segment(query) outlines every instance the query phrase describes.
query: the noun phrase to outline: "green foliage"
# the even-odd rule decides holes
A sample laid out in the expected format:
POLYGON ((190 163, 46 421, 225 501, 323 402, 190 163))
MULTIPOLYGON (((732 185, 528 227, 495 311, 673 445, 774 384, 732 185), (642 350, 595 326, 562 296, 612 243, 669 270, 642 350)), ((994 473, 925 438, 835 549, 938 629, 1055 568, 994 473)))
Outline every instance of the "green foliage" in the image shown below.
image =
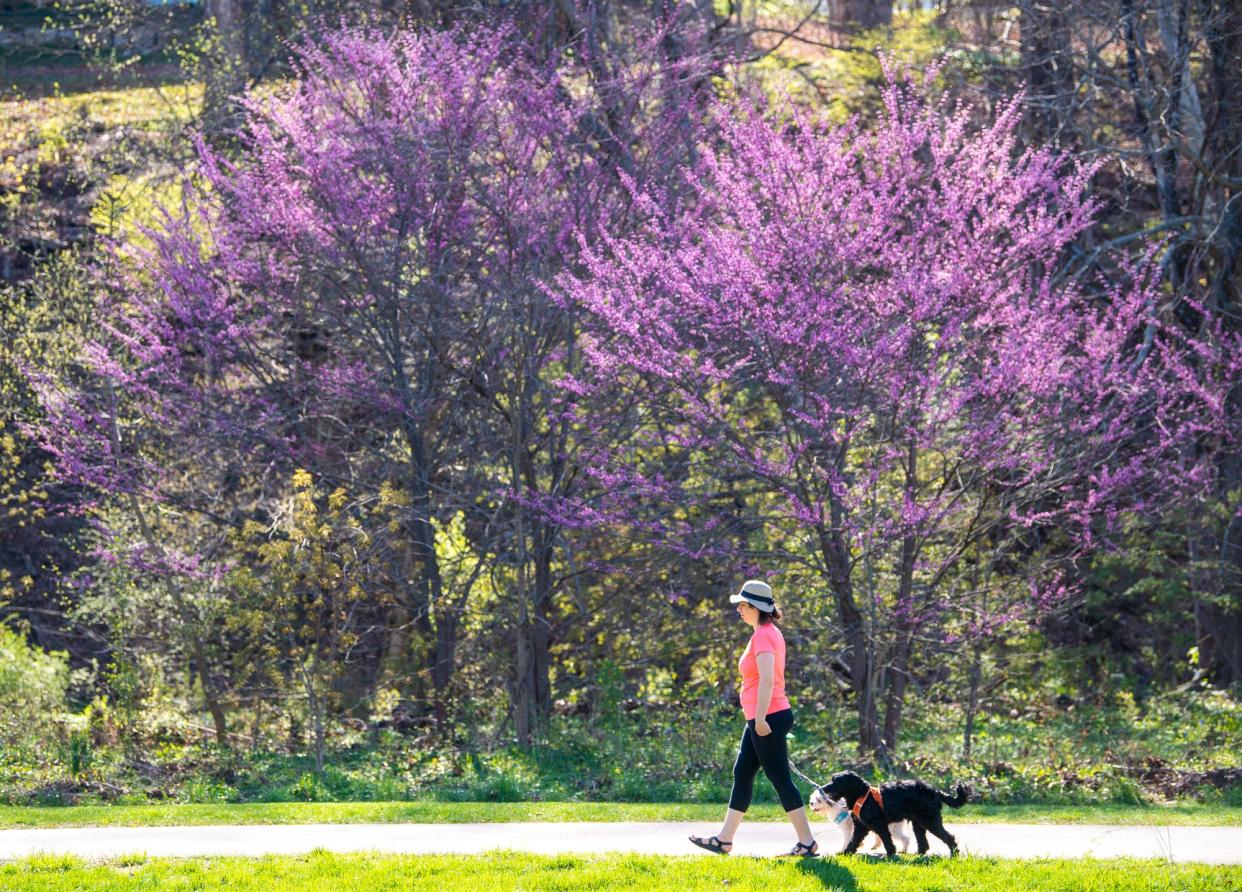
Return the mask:
POLYGON ((69 775, 75 778, 82 776, 90 769, 94 760, 94 752, 89 735, 81 731, 74 731, 69 734, 63 746, 61 758, 69 775))
POLYGON ((25 639, 7 626, 0 624, 0 747, 35 748, 53 738, 56 732, 56 717, 64 712, 66 691, 69 683, 69 670, 67 656, 61 652, 48 653, 26 643, 25 639))
POLYGON ((149 172, 137 176, 113 175, 100 190, 98 198, 89 213, 90 224, 100 235, 119 240, 126 245, 126 253, 132 256, 138 252, 149 251, 154 245, 144 231, 160 227, 165 209, 176 214, 183 197, 183 185, 181 179, 169 177, 167 173, 149 172))
POLYGON ((199 804, 223 803, 237 800, 236 791, 220 782, 204 778, 192 778, 181 788, 178 798, 179 802, 199 804))
MULTIPOLYGON (((86 314, 88 276, 80 269, 81 259, 76 251, 67 251, 39 266, 34 276, 17 286, 0 285, 0 610, 49 598, 56 589, 56 573, 77 563, 70 552, 77 539, 71 530, 75 523, 59 515, 56 497, 49 492, 44 464, 46 456, 33 445, 21 427, 39 416, 39 407, 25 376, 25 370, 59 368, 75 361, 75 337, 86 314)), ((0 255, 7 241, 3 217, 0 213, 0 255)))
MULTIPOLYGON (((444 802, 681 802, 716 807, 727 799, 740 726, 732 708, 645 705, 638 709, 560 717, 548 722, 537 745, 528 749, 502 743, 485 747, 488 737, 478 729, 457 728, 458 737, 442 740, 407 738, 391 732, 329 736, 323 772, 317 772, 312 745, 302 752, 258 751, 231 753, 209 745, 168 741, 145 749, 136 761, 115 734, 108 743, 109 709, 99 701, 87 711, 86 722, 93 730, 44 755, 0 762, 0 802, 108 802, 125 795, 132 802, 168 800, 187 803, 266 802, 348 802, 428 799, 444 802)), ((960 780, 974 785, 980 799, 971 809, 1027 804, 1040 808, 1072 806, 1147 806, 1173 799, 1192 799, 1224 806, 1239 802, 1239 788, 1227 780, 1240 767, 1235 744, 1242 734, 1237 702, 1218 692, 1200 692, 1181 702, 1170 697, 1139 706, 1123 704, 1079 713, 1008 700, 979 717, 974 757, 966 761, 960 754, 961 717, 954 710, 932 705, 913 711, 906 758, 886 769, 858 763, 846 713, 803 708, 790 745, 793 761, 809 776, 820 779, 844 767, 858 767, 875 781, 914 776, 945 786, 960 780)), ((765 808, 776 802, 769 785, 756 785, 756 802, 765 808)))
MULTIPOLYGON (((811 45, 794 40, 788 41, 775 52, 767 55, 756 67, 764 87, 771 95, 791 95, 811 104, 826 104, 830 117, 839 121, 874 108, 879 99, 878 88, 883 79, 880 57, 886 55, 897 64, 919 69, 944 56, 955 35, 938 24, 936 12, 929 9, 895 12, 891 28, 881 28, 852 35, 841 50, 811 45)), ((797 15, 787 12, 784 18, 796 23, 805 13, 797 15)), ((826 21, 826 6, 820 18, 821 24, 826 21)), ((812 30, 811 35, 823 37, 823 33, 812 30)), ((949 59, 950 64, 965 60, 949 59)))
MULTIPOLYGON (((241 564, 230 576, 231 608, 221 620, 232 641, 236 676, 255 685, 272 685, 286 701, 295 690, 304 708, 303 715, 314 733, 318 770, 322 771, 323 748, 329 727, 345 708, 340 685, 349 668, 348 654, 360 641, 363 621, 360 608, 366 596, 365 583, 374 542, 355 514, 356 507, 343 487, 321 494, 308 471, 293 472, 283 522, 269 527, 249 520, 233 538, 241 564), (292 691, 285 690, 280 680, 292 679, 292 691)), ((392 695, 385 690, 379 709, 394 710, 392 695)), ((300 787, 299 798, 320 798, 317 790, 300 787)))

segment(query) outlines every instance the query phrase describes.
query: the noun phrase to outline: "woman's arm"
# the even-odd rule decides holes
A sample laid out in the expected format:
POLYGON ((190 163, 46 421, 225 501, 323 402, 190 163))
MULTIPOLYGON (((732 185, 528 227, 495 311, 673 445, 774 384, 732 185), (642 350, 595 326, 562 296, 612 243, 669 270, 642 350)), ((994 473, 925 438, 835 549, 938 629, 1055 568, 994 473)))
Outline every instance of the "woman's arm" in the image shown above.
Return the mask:
POLYGON ((769 651, 757 654, 755 659, 759 673, 758 696, 755 717, 755 729, 759 736, 767 736, 771 731, 766 721, 766 717, 773 693, 775 670, 775 654, 769 651))

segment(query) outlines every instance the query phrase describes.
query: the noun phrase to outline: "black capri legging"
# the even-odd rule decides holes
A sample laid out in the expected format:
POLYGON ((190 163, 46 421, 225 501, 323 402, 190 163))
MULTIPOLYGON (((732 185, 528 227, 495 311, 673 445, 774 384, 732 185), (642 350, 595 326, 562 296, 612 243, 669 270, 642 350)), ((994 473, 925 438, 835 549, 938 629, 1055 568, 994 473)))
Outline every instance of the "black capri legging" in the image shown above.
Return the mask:
POLYGON ((746 812, 752 800, 754 780, 761 767, 778 794, 782 806, 786 812, 802 807, 804 803, 790 775, 786 735, 795 723, 791 708, 767 715, 766 720, 772 731, 768 736, 760 736, 754 732, 754 720, 747 721, 733 770, 733 786, 729 803, 730 809, 746 812))

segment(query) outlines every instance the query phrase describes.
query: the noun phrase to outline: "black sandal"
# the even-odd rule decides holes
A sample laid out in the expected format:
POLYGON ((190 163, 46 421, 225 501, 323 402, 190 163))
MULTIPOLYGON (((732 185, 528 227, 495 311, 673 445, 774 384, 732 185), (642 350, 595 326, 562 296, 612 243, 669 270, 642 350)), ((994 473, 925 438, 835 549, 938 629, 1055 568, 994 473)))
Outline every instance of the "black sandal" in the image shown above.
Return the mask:
POLYGON ((801 842, 797 842, 793 848, 789 852, 780 854, 778 857, 819 857, 817 842, 813 840, 811 844, 805 844, 801 842))
POLYGON ((704 838, 691 835, 687 838, 695 845, 717 854, 728 855, 732 846, 732 841, 722 841, 716 836, 704 838))

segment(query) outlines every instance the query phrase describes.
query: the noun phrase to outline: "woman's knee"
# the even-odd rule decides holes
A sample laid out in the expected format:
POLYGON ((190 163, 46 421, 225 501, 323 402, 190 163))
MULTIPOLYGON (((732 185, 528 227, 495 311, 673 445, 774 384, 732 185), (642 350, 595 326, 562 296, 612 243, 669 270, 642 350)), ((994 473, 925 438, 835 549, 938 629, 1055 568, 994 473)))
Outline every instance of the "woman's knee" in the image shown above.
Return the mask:
POLYGON ((732 789, 730 795, 730 808, 743 812, 747 811, 753 796, 754 780, 758 772, 739 769, 739 765, 735 764, 732 789))
POLYGON ((788 786, 783 787, 777 787, 777 791, 783 810, 787 812, 791 811, 804 807, 804 802, 799 792, 790 779, 788 786))
POLYGON ((732 775, 734 784, 743 784, 752 783, 758 772, 759 764, 740 758, 734 763, 732 775))

